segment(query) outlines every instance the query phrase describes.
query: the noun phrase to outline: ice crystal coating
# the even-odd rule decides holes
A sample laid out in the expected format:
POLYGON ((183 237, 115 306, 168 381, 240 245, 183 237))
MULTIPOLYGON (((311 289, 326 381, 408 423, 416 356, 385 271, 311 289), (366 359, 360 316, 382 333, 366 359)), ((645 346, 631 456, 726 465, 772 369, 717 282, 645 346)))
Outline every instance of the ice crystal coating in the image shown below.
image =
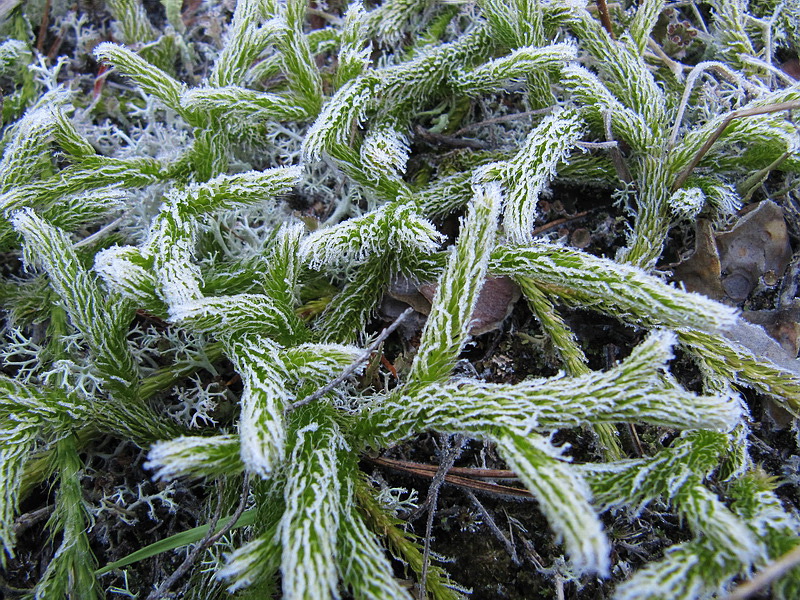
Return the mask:
MULTIPOLYGON (((602 21, 582 2, 480 0, 473 3, 391 0, 378 3, 311 3, 304 0, 243 0, 183 8, 179 0, 162 0, 167 22, 157 25, 141 0, 108 0, 114 42, 95 43, 87 18, 53 1, 55 25, 77 56, 53 61, 32 46, 31 2, 0 9, 9 38, 0 45, 3 131, 0 164, 0 246, 9 260, 0 287, 7 318, 0 330, 0 538, 3 564, 14 555, 20 503, 36 485, 52 485, 53 513, 46 527, 58 545, 32 596, 102 598, 90 524, 104 509, 89 505, 85 484, 93 442, 106 435, 150 450, 146 466, 160 483, 182 478, 219 483, 225 493, 206 495, 201 515, 235 511, 228 483, 248 482, 239 529, 217 541, 189 583, 192 592, 216 598, 232 592, 291 598, 459 598, 459 589, 407 531, 381 490, 362 473, 362 458, 427 433, 462 435, 487 445, 518 476, 556 540, 549 560, 571 578, 618 576, 617 528, 602 526, 602 515, 644 519, 653 507, 685 525, 680 538, 617 585, 615 598, 703 598, 721 594, 797 545, 800 521, 780 503, 773 480, 752 463, 748 441, 754 434, 741 388, 749 388, 800 415, 800 378, 795 359, 760 352, 741 333, 737 310, 670 285, 654 273, 671 233, 700 217, 718 221, 733 214, 779 170, 788 205, 797 200, 799 133, 786 113, 798 107, 800 88, 776 63, 776 45, 798 42, 798 11, 795 5, 714 0, 711 11, 651 0, 602 21), (481 373, 453 375, 470 342, 471 321, 485 279, 513 277, 535 318, 532 328, 564 373, 494 384, 481 373), (612 259, 535 236, 542 201, 553 183, 598 186, 612 220, 628 220, 625 245, 612 259), (423 330, 393 365, 396 342, 373 343, 385 291, 399 277, 437 286, 423 330), (598 367, 565 308, 601 314, 628 328, 623 358, 598 367), (102 67, 92 85, 62 87, 63 76, 93 55, 102 67), (644 425, 650 441, 634 456, 620 442, 617 425, 644 425), (553 440, 565 429, 598 441, 576 458, 553 440), (394 576, 390 553, 421 587, 412 594, 394 576), (696 367, 693 392, 681 385, 688 379, 675 355, 696 367)), ((773 585, 775 598, 798 598, 800 578, 794 571, 773 585)), ((530 336, 516 318, 511 335, 530 336)))

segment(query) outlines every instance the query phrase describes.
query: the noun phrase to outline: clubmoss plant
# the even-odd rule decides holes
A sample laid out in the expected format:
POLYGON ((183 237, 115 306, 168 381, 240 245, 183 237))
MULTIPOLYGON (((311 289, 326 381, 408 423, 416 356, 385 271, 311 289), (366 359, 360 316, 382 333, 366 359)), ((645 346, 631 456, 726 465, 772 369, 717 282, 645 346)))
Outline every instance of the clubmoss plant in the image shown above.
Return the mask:
MULTIPOLYGON (((102 598, 105 572, 89 541, 94 511, 79 481, 91 443, 107 435, 145 449, 154 481, 208 481, 206 531, 225 524, 227 536, 208 538, 205 573, 198 569, 184 587, 192 597, 381 598, 456 598, 465 592, 423 549, 358 461, 426 433, 457 434, 489 444, 530 493, 565 556, 559 577, 578 582, 622 578, 603 513, 637 518, 654 506, 686 524, 684 537, 617 584, 614 598, 704 598, 721 593, 799 544, 800 523, 748 453, 750 389, 797 415, 800 410, 800 370, 755 354, 730 332, 739 317, 735 309, 668 283, 654 271, 670 236, 701 214, 722 221, 738 208, 755 172, 777 170, 796 187, 798 132, 784 111, 800 107, 800 86, 776 67, 776 45, 797 36, 797 12, 765 1, 751 14, 741 0, 716 0, 698 9, 649 0, 613 13, 609 31, 585 3, 526 0, 330 2, 328 10, 302 0, 239 0, 227 22, 220 2, 201 7, 205 37, 179 1, 167 0, 158 24, 139 0, 107 1, 115 40, 93 47, 101 76, 83 81, 75 66, 44 57, 32 34, 38 3, 14 8, 2 24, 8 40, 0 46, 4 125, 0 169, 0 243, 7 258, 0 290, 6 312, 0 394, 0 538, 4 565, 18 551, 15 524, 22 500, 39 483, 53 486, 53 511, 46 527, 58 549, 29 597, 102 598), (565 369, 557 375, 499 384, 455 374, 484 281, 491 275, 514 278, 565 369), (600 256, 534 235, 543 194, 554 179, 618 188, 630 227, 616 257, 600 256), (438 284, 410 366, 384 388, 357 381, 376 311, 389 284, 398 276, 438 284), (636 342, 625 359, 595 371, 564 316, 570 308, 605 315, 635 331, 636 342), (450 169, 419 160, 419 132, 452 142, 471 126, 475 136, 450 169), (675 10, 702 39, 670 58, 658 35, 675 10), (553 435, 592 427, 601 443, 592 460, 577 462, 553 435), (620 424, 644 424, 657 434, 646 455, 628 458, 618 439, 620 424), (325 223, 299 220, 287 207, 289 195, 329 199, 325 223), (224 392, 210 392, 207 374, 218 376, 229 363, 239 378, 224 392), (675 366, 676 352, 697 366, 695 388, 675 366), (461 216, 451 245, 440 224, 451 215, 461 216), (353 375, 328 391, 325 386, 349 367, 353 375), (214 397, 226 398, 231 414, 214 410, 214 397), (238 516, 240 481, 249 481, 238 516), (413 578, 414 592, 397 577, 413 578)), ((800 576, 795 569, 773 586, 774 597, 796 598, 800 576)), ((53 1, 56 26, 77 19, 53 1)), ((84 48, 86 30, 76 26, 75 48, 84 48)), ((206 532, 197 529, 183 544, 198 542, 206 532)))

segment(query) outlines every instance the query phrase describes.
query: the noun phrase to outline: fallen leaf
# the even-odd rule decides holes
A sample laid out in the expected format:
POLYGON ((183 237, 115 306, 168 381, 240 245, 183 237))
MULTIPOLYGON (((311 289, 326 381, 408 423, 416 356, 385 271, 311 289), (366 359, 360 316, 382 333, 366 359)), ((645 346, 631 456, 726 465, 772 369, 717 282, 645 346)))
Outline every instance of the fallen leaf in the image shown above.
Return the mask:
POLYGON ((739 219, 735 227, 729 231, 718 234, 716 238, 719 251, 721 271, 721 282, 727 296, 736 303, 743 302, 760 282, 766 285, 775 285, 783 274, 791 258, 791 249, 782 209, 772 201, 767 200, 759 203, 755 208, 739 219))
POLYGON ((721 267, 718 250, 711 222, 706 219, 699 219, 696 224, 696 230, 695 249, 693 254, 673 269, 673 279, 681 282, 688 291, 700 293, 716 300, 721 300, 726 296, 720 280, 721 267))
MULTIPOLYGON (((488 277, 485 281, 478 298, 470 326, 470 334, 474 336, 480 335, 500 328, 503 322, 511 313, 516 302, 520 297, 521 293, 517 285, 509 277, 488 277)), ((437 289, 437 284, 425 282, 419 283, 404 276, 398 276, 392 282, 386 293, 390 300, 410 306, 423 315, 428 315, 431 309, 431 305, 437 289)), ((385 299, 381 310, 384 315, 389 316, 385 310, 384 306, 393 314, 399 308, 385 299)))
POLYGON ((696 228, 696 244, 694 254, 674 268, 674 280, 683 282, 686 289, 704 294, 712 298, 734 304, 741 304, 747 299, 759 283, 772 287, 778 283, 791 258, 791 249, 782 209, 772 201, 766 200, 755 205, 740 218, 731 230, 714 235, 710 222, 699 218, 696 228))

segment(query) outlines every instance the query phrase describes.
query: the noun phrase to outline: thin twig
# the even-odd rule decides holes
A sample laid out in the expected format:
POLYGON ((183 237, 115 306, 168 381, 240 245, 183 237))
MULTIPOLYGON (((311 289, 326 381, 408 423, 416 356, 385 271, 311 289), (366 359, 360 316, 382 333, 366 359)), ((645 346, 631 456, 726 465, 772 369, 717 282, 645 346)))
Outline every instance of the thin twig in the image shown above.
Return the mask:
POLYGON ((423 552, 423 558, 422 571, 419 584, 420 592, 420 599, 427 600, 427 580, 430 564, 430 549, 433 521, 438 500, 438 488, 434 489, 432 482, 430 489, 434 491, 433 496, 429 493, 427 500, 431 500, 431 504, 429 507, 426 523, 426 527, 423 552))
MULTIPOLYGON (((380 465, 422 475, 432 475, 437 471, 438 467, 434 465, 381 457, 366 459, 374 464, 380 465)), ((492 479, 517 479, 517 475, 512 470, 488 469, 464 467, 452 467, 448 473, 452 475, 460 475, 466 477, 470 477, 492 479)))
POLYGON ((542 573, 546 571, 544 561, 535 549, 532 542, 520 534, 521 543, 524 549, 524 556, 538 572, 542 573))
POLYGON ((534 237, 538 236, 547 231, 559 226, 582 218, 597 209, 593 209, 592 211, 582 211, 571 216, 557 219, 539 227, 533 230, 532 235, 534 237))
POLYGON ((410 307, 399 315, 391 325, 384 329, 375 341, 350 365, 335 379, 328 384, 309 396, 292 404, 290 407, 292 410, 318 400, 331 391, 347 379, 359 368, 360 364, 368 361, 375 349, 392 333, 399 327, 399 325, 415 310, 410 307))
MULTIPOLYGON (((448 474, 445 478, 445 482, 460 488, 469 489, 501 498, 506 498, 518 500, 531 500, 535 497, 527 490, 522 488, 518 488, 471 479, 455 475, 448 474)), ((432 475, 424 472, 408 471, 414 474, 427 477, 432 477, 432 475)))
POLYGON ((20 515, 14 522, 14 535, 20 537, 22 533, 32 526, 49 517, 55 506, 49 505, 42 508, 20 515))
POLYGON ((466 490, 467 495, 483 517, 485 523, 495 536, 504 546, 512 561, 516 565, 520 565, 521 562, 518 556, 514 545, 500 529, 489 512, 478 499, 473 492, 466 490))
POLYGON ((36 48, 39 53, 43 53, 44 44, 47 32, 50 16, 51 0, 46 0, 43 10, 41 22, 37 38, 36 48))
POLYGON ((637 454, 639 458, 645 456, 645 454, 641 441, 639 437, 635 426, 632 422, 628 424, 630 434, 637 454))
POLYGON ((734 119, 773 113, 800 108, 800 101, 796 100, 794 101, 784 102, 760 107, 756 107, 734 111, 730 113, 725 117, 717 128, 698 151, 692 160, 676 179, 670 191, 674 192, 680 189, 694 169, 713 145, 722 135, 727 127, 734 119))
POLYGON ((663 50, 659 44, 651 37, 648 41, 647 45, 652 51, 658 59, 662 61, 670 70, 678 81, 681 81, 683 77, 683 71, 687 66, 670 58, 663 50))
POLYGON ((209 546, 215 543, 235 527, 237 522, 244 512, 246 508, 249 495, 250 474, 245 472, 242 487, 242 495, 237 509, 225 526, 219 530, 216 534, 212 535, 207 542, 209 546))
POLYGON ((222 512, 222 488, 220 487, 217 506, 210 522, 208 532, 181 564, 159 587, 148 595, 147 600, 159 600, 165 597, 168 591, 191 567, 199 556, 203 552, 232 530, 246 508, 249 495, 249 489, 250 477, 249 473, 245 473, 243 481, 241 496, 239 504, 235 512, 228 522, 218 532, 214 532, 222 512))
POLYGON ((452 468, 455 461, 462 453, 466 440, 464 436, 459 435, 452 438, 455 443, 451 445, 451 437, 444 435, 440 438, 447 444, 444 448, 444 454, 440 465, 430 485, 426 499, 409 518, 410 522, 427 508, 428 512, 426 524, 426 531, 423 550, 423 561, 420 582, 420 593, 423 600, 427 597, 426 589, 427 579, 430 563, 430 545, 434 518, 440 489, 444 482, 448 471, 452 468))
POLYGON ((63 25, 61 29, 56 36, 47 53, 47 59, 51 61, 55 59, 63 43, 64 39, 64 28, 63 25))
POLYGON ((564 582, 563 578, 559 573, 555 573, 554 576, 555 590, 556 596, 556 600, 565 600, 564 586, 564 582))
POLYGON ((596 3, 600 20, 603 27, 608 33, 612 40, 616 39, 614 33, 609 11, 605 0, 596 0, 596 3))
POLYGON ((743 600, 750 597, 776 580, 793 568, 800 565, 800 546, 797 546, 769 565, 762 570, 752 579, 740 585, 729 595, 722 600, 743 600))
POLYGON ((455 461, 461 453, 464 441, 463 436, 458 436, 457 441, 458 443, 455 448, 451 448, 449 436, 441 436, 447 441, 447 445, 443 450, 441 463, 435 469, 430 487, 426 498, 411 514, 407 520, 412 523, 423 514, 429 508, 435 499, 434 496, 445 481, 448 474, 453 467, 455 461))
POLYGON ((78 248, 90 245, 110 232, 114 229, 118 227, 125 217, 121 216, 92 234, 81 240, 73 245, 73 248, 78 248))

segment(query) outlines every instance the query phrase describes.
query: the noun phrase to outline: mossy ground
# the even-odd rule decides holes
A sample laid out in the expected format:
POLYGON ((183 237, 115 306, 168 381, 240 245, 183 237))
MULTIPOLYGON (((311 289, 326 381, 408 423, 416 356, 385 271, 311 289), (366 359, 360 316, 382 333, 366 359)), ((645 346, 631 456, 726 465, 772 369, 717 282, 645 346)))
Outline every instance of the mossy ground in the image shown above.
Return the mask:
MULTIPOLYGON (((504 546, 492 532, 464 489, 446 483, 441 491, 433 524, 431 548, 458 583, 472 591, 472 599, 548 600, 556 597, 556 587, 561 586, 565 599, 610 598, 614 585, 642 565, 660 558, 665 547, 692 538, 688 529, 672 515, 655 505, 633 520, 622 514, 605 516, 604 523, 614 543, 612 558, 617 566, 610 579, 559 583, 558 567, 561 550, 534 500, 523 501, 476 492, 476 496, 516 548, 518 563, 514 562, 504 546)), ((120 489, 140 491, 143 496, 157 496, 164 488, 150 481, 150 475, 143 467, 145 452, 131 444, 107 437, 85 453, 89 468, 82 478, 87 502, 108 506, 89 531, 92 547, 102 564, 113 562, 138 549, 203 522, 203 504, 212 489, 202 484, 179 483, 170 497, 178 504, 176 511, 158 499, 129 511, 107 501, 120 489)), ((524 302, 519 302, 501 330, 478 336, 464 353, 460 369, 473 370, 484 380, 497 383, 516 383, 526 378, 550 376, 558 372, 559 362, 524 302)), ((800 511, 799 449, 794 431, 775 424, 769 400, 750 393, 752 457, 768 472, 787 481, 777 491, 787 507, 800 511)), ((46 540, 45 524, 53 494, 44 484, 33 490, 21 506, 19 552, 4 574, 4 597, 13 598, 36 583, 51 558, 54 545, 46 540)), ((569 216, 588 204, 580 189, 556 187, 547 207, 557 206, 555 214, 543 211, 542 226, 558 219, 566 219, 556 233, 567 240, 580 228, 589 230, 591 251, 611 257, 623 239, 623 223, 610 204, 574 221, 569 216)), ((640 334, 617 320, 574 309, 564 315, 579 338, 593 369, 603 369, 624 358, 640 339, 640 334)), ((185 554, 175 550, 127 567, 127 589, 142 596, 176 569, 185 554)), ((441 459, 440 438, 431 433, 389 450, 384 456, 401 460, 438 465, 441 459)), ((619 426, 621 444, 629 457, 669 444, 669 434, 658 428, 637 425, 635 434, 626 426, 619 426)), ((420 501, 425 499, 431 480, 374 464, 366 457, 361 467, 392 486, 416 490, 420 501)), ((555 442, 569 445, 568 454, 577 462, 596 460, 600 451, 596 436, 588 430, 571 430, 556 435, 555 442)), ((474 439, 468 442, 455 466, 501 469, 506 468, 491 446, 474 439)), ((678 355, 674 371, 689 390, 698 385, 694 363, 678 355)), ((393 361, 401 363, 414 348, 395 335, 388 340, 384 352, 393 361)), ((125 580, 117 573, 102 578, 107 590, 126 588, 125 580)), ((426 518, 424 514, 412 523, 412 530, 424 539, 426 518)), ((689 249, 677 247, 678 235, 667 252, 680 256, 689 249)), ((396 562, 396 576, 410 577, 401 564, 396 562)), ((592 202, 603 197, 603 190, 592 190, 592 202)), ((377 318, 371 326, 378 331, 384 324, 377 318)), ((121 598, 125 595, 109 591, 108 598, 121 598)), ((767 303, 766 290, 758 302, 767 303)), ((793 235, 793 245, 800 243, 793 235)))
MULTIPOLYGON (((463 489, 446 484, 439 498, 432 534, 432 552, 448 560, 444 565, 458 583, 472 590, 472 598, 545 599, 557 597, 560 549, 534 501, 518 501, 476 494, 516 548, 519 561, 516 565, 463 489)), ((108 508, 95 516, 89 539, 101 565, 114 561, 139 548, 204 522, 203 502, 214 489, 198 484, 178 483, 168 495, 176 504, 175 509, 157 497, 163 491, 143 468, 144 452, 132 445, 108 437, 83 453, 88 468, 82 479, 87 503, 108 508), (106 500, 121 490, 137 490, 153 502, 141 504, 130 514, 106 500)), ((563 239, 596 255, 613 257, 625 242, 626 217, 612 199, 613 190, 600 186, 583 188, 556 182, 540 207, 542 235, 563 239)), ((520 302, 501 330, 478 337, 462 357, 485 381, 515 383, 529 377, 551 376, 561 367, 524 302, 520 302)), ((635 520, 621 515, 606 515, 605 524, 614 544, 612 560, 616 567, 610 579, 563 584, 564 598, 608 598, 614 585, 642 565, 659 558, 665 547, 690 538, 690 532, 675 517, 653 505, 635 520)), ((53 493, 45 484, 31 491, 21 506, 18 553, 5 570, 0 591, 5 598, 13 598, 36 584, 53 554, 54 543, 46 539, 45 524, 53 493)), ((787 507, 800 511, 799 451, 795 432, 774 422, 766 399, 750 393, 752 455, 768 473, 787 481, 777 491, 787 507)), ((566 320, 577 335, 593 369, 605 369, 625 357, 641 338, 640 333, 613 319, 582 311, 565 311, 566 320)), ((184 554, 172 551, 127 567, 127 582, 117 574, 102 579, 109 598, 124 597, 111 588, 126 588, 142 597, 176 568, 184 554)), ((628 455, 670 444, 669 434, 660 429, 637 426, 636 430, 620 427, 621 446, 628 455)), ((441 459, 436 436, 427 435, 388 451, 388 457, 437 465, 441 459)), ((600 451, 596 437, 585 429, 557 435, 556 442, 570 445, 569 455, 577 462, 596 459, 600 451)), ((372 464, 366 458, 361 465, 368 473, 376 473, 391 486, 418 490, 420 501, 426 497, 428 481, 372 464)), ((491 446, 471 440, 455 466, 505 469, 491 446)), ((663 259, 666 266, 691 252, 692 232, 680 231, 672 235, 663 259)), ((759 290, 745 308, 773 309, 782 279, 773 286, 759 290)), ((394 337, 387 342, 385 352, 390 361, 406 362, 414 347, 394 337)), ((677 357, 674 372, 688 389, 696 389, 697 375, 690 361, 677 357)), ((318 198, 293 198, 292 208, 309 216, 319 216, 331 207, 320 206, 318 198)), ((800 248, 800 228, 793 218, 800 209, 787 203, 788 227, 793 250, 800 248)), ((154 26, 164 21, 162 5, 155 0, 143 1, 154 26)), ((12 274, 21 267, 13 257, 3 257, 2 271, 12 274)), ((751 201, 764 199, 781 186, 768 182, 751 201)), ((102 11, 86 2, 88 14, 100 24, 107 24, 102 11)), ((424 515, 415 521, 412 527, 418 536, 425 537, 424 515)), ((426 165, 426 154, 415 155, 417 169, 426 165)), ((86 72, 72 74, 92 76, 97 65, 85 64, 86 72)), ((384 325, 377 318, 370 326, 377 331, 384 325)), ((773 201, 791 203, 790 198, 772 197, 773 201)), ((403 578, 404 570, 398 563, 396 575, 403 578)), ((72 49, 65 45, 59 52, 68 54, 72 49)), ((46 36, 45 48, 56 41, 46 36)))

